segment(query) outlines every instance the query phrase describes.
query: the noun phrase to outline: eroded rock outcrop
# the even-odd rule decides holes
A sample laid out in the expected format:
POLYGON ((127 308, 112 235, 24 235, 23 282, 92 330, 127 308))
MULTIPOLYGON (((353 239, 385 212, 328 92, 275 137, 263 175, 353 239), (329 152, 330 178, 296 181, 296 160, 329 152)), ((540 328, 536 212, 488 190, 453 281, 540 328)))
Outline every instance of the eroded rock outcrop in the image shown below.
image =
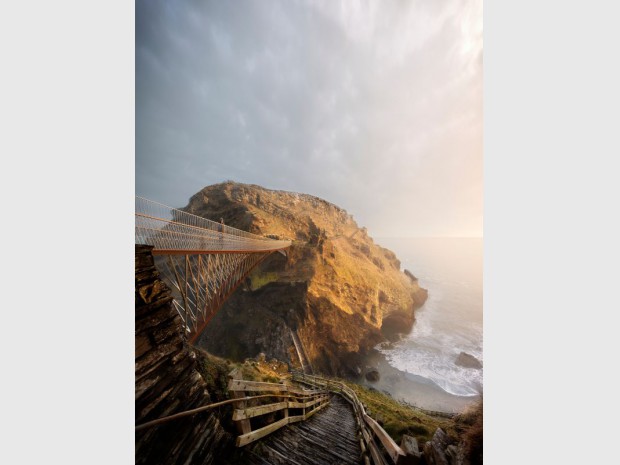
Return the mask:
POLYGON ((364 228, 360 228, 346 211, 324 200, 310 195, 264 189, 258 186, 227 182, 207 187, 192 197, 184 210, 214 220, 224 219, 226 224, 261 235, 290 239, 294 242, 285 256, 275 253, 253 273, 242 288, 229 299, 201 337, 199 344, 216 354, 238 360, 264 352, 270 357, 291 361, 291 330, 296 332, 313 367, 320 372, 339 375, 356 375, 361 359, 370 348, 386 338, 394 340, 411 330, 414 320, 414 310, 425 301, 427 294, 412 275, 401 272, 400 263, 394 253, 376 244, 364 228))
POLYGON ((450 465, 449 456, 447 453, 447 448, 455 443, 454 439, 449 437, 441 428, 438 428, 433 436, 432 440, 425 443, 424 448, 424 453, 426 460, 429 465, 450 465))
POLYGON ((427 465, 470 465, 471 463, 466 456, 465 446, 463 442, 459 442, 454 438, 446 434, 441 428, 438 427, 431 440, 425 443, 424 448, 424 457, 427 465))
MULTIPOLYGON (((138 425, 176 413, 188 410, 211 403, 206 385, 196 368, 195 356, 186 346, 182 338, 181 319, 171 304, 172 298, 169 288, 162 282, 154 265, 150 247, 136 245, 135 262, 135 421, 138 425)), ((231 436, 221 426, 217 418, 209 412, 203 412, 195 415, 137 431, 135 438, 135 464, 206 464, 225 463, 219 457, 228 455, 230 450, 234 449, 231 436)))

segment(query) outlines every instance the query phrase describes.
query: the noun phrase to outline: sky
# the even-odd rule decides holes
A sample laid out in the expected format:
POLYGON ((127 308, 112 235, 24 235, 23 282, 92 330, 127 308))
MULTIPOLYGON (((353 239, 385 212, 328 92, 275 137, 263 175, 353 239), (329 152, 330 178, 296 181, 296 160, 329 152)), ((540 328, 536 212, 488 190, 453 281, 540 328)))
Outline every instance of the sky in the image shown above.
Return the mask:
POLYGON ((136 5, 136 194, 175 207, 184 207, 191 196, 206 186, 229 180, 315 195, 346 209, 374 237, 483 236, 482 1, 337 1, 333 0, 175 1, 137 0, 136 5))

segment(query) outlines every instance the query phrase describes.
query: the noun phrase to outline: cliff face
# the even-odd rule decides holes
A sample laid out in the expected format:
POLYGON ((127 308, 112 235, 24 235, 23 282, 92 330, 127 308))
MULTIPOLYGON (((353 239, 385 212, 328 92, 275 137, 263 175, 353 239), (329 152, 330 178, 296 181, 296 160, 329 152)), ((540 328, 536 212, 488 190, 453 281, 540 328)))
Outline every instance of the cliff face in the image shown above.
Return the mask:
POLYGON ((276 252, 249 277, 246 284, 230 298, 200 338, 199 344, 214 353, 236 359, 255 356, 258 352, 296 364, 290 331, 296 331, 314 368, 328 374, 355 374, 359 367, 361 357, 379 341, 410 331, 414 320, 413 311, 425 301, 427 295, 412 274, 400 272, 400 262, 392 252, 375 244, 364 228, 360 228, 346 211, 326 201, 310 195, 270 190, 257 186, 229 182, 207 187, 193 196, 184 210, 217 221, 222 217, 226 224, 261 235, 270 235, 293 240, 286 257, 276 252))
MULTIPOLYGON (((206 384, 197 369, 195 356, 183 342, 181 318, 171 304, 172 296, 169 289, 160 279, 154 265, 150 247, 137 245, 135 257, 135 341, 136 346, 135 361, 135 419, 136 425, 211 403, 206 384)), ((225 456, 233 449, 232 438, 222 427, 218 419, 211 412, 202 412, 191 417, 183 418, 135 432, 135 464, 223 463, 219 456, 225 456)))

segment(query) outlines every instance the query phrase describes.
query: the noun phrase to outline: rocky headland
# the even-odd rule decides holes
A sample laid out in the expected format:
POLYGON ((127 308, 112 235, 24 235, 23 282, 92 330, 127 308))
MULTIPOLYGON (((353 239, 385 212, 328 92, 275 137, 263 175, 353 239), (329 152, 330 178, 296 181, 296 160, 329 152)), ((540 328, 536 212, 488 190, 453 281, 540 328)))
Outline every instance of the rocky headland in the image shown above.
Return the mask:
POLYGON ((294 338, 298 340, 311 367, 317 372, 342 376, 357 376, 363 373, 365 356, 378 342, 398 339, 399 335, 409 333, 414 322, 414 310, 422 305, 428 296, 426 290, 420 287, 414 275, 408 271, 401 271, 399 261, 393 252, 376 244, 364 228, 360 228, 349 213, 333 204, 311 195, 265 189, 259 186, 227 182, 206 187, 192 197, 184 211, 218 221, 222 217, 227 225, 261 235, 293 240, 292 246, 284 254, 274 253, 253 272, 237 292, 230 297, 199 339, 198 344, 212 353, 235 360, 253 357, 262 352, 268 357, 286 361, 294 367, 299 364, 294 338))

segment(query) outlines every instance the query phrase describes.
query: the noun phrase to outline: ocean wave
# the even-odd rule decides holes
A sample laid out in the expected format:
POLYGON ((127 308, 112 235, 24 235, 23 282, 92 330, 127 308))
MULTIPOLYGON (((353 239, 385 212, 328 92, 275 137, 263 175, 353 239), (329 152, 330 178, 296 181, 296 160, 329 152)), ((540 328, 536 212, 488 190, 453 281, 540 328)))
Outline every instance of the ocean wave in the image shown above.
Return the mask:
POLYGON ((395 252, 400 257, 403 267, 410 270, 418 277, 420 285, 428 289, 428 298, 422 307, 415 312, 415 321, 411 333, 399 342, 385 347, 378 346, 377 350, 383 354, 390 365, 403 372, 427 380, 439 389, 455 396, 475 396, 481 391, 483 383, 483 369, 466 368, 455 364, 461 350, 483 361, 482 300, 482 282, 480 278, 482 270, 482 241, 412 239, 392 242, 395 252))
MULTIPOLYGON (((398 344, 392 349, 385 349, 380 346, 376 347, 386 358, 389 364, 398 370, 428 379, 444 391, 455 396, 475 396, 480 394, 483 378, 483 369, 464 368, 455 364, 456 357, 461 349, 455 349, 447 353, 428 348, 423 350, 413 348, 398 344)), ((470 349, 467 351, 477 358, 482 354, 478 351, 470 349)))

